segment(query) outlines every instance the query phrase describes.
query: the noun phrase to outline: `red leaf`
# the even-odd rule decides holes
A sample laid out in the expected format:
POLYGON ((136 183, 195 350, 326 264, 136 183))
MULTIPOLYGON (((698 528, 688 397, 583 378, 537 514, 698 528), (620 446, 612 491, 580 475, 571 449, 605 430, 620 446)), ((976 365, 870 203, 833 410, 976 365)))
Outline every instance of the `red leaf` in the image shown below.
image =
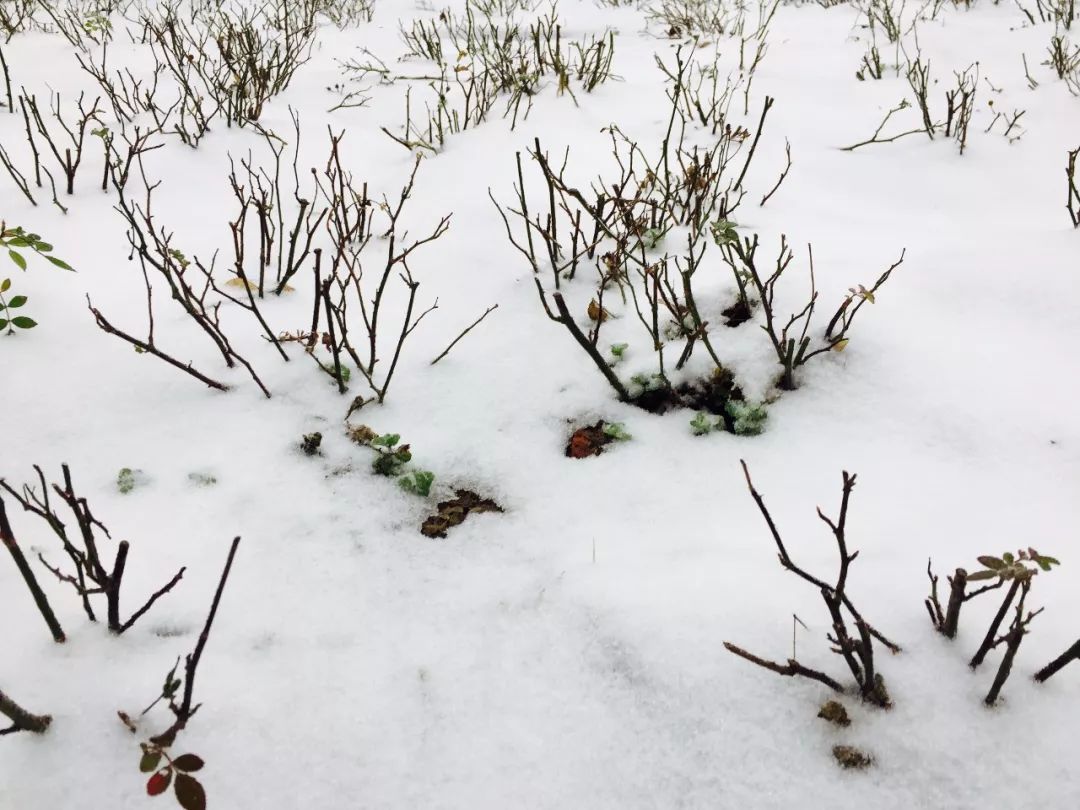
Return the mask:
POLYGON ((153 796, 161 794, 169 787, 172 777, 172 770, 167 768, 154 774, 148 780, 146 787, 148 795, 153 796))

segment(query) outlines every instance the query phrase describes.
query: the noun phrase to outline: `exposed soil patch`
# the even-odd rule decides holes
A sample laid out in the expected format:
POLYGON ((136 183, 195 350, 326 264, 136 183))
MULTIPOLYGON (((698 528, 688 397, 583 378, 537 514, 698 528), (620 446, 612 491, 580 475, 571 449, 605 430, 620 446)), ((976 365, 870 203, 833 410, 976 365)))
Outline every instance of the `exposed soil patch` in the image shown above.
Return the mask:
POLYGON ((744 300, 740 299, 736 303, 721 312, 724 319, 724 325, 728 327, 736 327, 748 321, 752 318, 752 313, 751 309, 744 300))
POLYGON ((724 418, 728 431, 734 428, 734 420, 726 406, 729 401, 744 401, 745 397, 730 371, 724 368, 707 379, 683 383, 675 387, 661 387, 644 391, 638 396, 630 400, 630 403, 651 413, 662 414, 670 410, 683 408, 706 412, 724 418))
POLYGON ((455 491, 456 498, 439 503, 437 513, 428 517, 423 523, 420 530, 423 535, 433 538, 446 538, 448 529, 461 524, 470 513, 493 512, 505 512, 493 499, 485 498, 470 490, 460 489, 455 491))

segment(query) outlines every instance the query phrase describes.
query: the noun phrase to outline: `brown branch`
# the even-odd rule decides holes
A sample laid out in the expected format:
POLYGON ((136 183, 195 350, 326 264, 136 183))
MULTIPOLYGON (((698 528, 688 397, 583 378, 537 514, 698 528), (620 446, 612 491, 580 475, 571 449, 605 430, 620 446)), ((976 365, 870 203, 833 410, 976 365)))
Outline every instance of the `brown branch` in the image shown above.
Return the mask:
POLYGON ((1021 580, 1015 578, 1011 585, 980 646, 969 663, 971 669, 976 669, 984 660, 989 651, 993 648, 995 639, 1001 624, 1011 605, 1021 584, 1021 580))
POLYGON ((949 577, 950 591, 947 608, 943 611, 939 602, 937 585, 938 577, 932 573, 931 562, 928 560, 927 573, 931 581, 931 594, 925 603, 936 629, 942 634, 951 639, 955 638, 957 632, 960 612, 961 607, 966 600, 965 595, 967 580, 967 571, 961 567, 956 569, 953 576, 949 577))
POLYGON ((797 662, 794 658, 788 660, 786 666, 756 656, 729 642, 723 642, 724 648, 736 655, 773 672, 785 676, 802 676, 824 684, 840 694, 844 692, 843 686, 826 674, 806 667, 797 662))
POLYGON ((118 546, 117 552, 112 572, 106 577, 105 591, 107 602, 107 624, 110 631, 119 634, 122 630, 119 615, 119 598, 122 579, 126 566, 126 562, 129 551, 129 542, 121 541, 118 546))
POLYGON ((29 731, 35 733, 45 733, 53 718, 48 715, 35 715, 27 711, 18 705, 0 689, 0 712, 11 720, 13 725, 5 729, 0 729, 0 735, 21 731, 29 731))
MULTIPOLYGON (((334 322, 329 292, 332 280, 328 277, 323 284, 320 292, 325 309, 330 347, 332 351, 334 366, 333 376, 337 385, 340 394, 344 394, 346 389, 341 366, 339 345, 335 335, 334 322)), ((315 253, 315 263, 319 264, 321 256, 321 249, 316 248, 315 253)))
POLYGON ((942 633, 949 639, 955 638, 958 628, 960 610, 965 600, 965 592, 967 581, 967 571, 962 568, 956 568, 953 577, 949 578, 950 586, 950 595, 942 633))
POLYGON ((560 292, 551 293, 559 315, 559 321, 568 329, 575 340, 587 353, 604 376, 618 394, 620 401, 626 402, 631 400, 629 392, 598 352, 596 348, 582 332, 574 320, 560 292))
POLYGON ((143 606, 138 610, 119 628, 118 633, 122 633, 134 625, 136 621, 144 615, 160 597, 171 591, 174 586, 180 581, 187 567, 182 567, 167 584, 153 594, 143 606))
POLYGON ((87 596, 101 590, 87 588, 85 570, 88 555, 75 547, 68 538, 65 525, 52 509, 49 497, 49 486, 40 466, 34 465, 40 487, 40 495, 28 485, 24 485, 22 495, 0 478, 0 487, 8 492, 26 511, 30 512, 46 522, 61 541, 65 550, 75 567, 76 578, 65 575, 47 563, 42 554, 37 555, 42 564, 60 580, 72 584, 81 597, 84 609, 90 621, 97 621, 87 596))
POLYGON ((732 188, 734 190, 742 187, 742 183, 754 155, 763 130, 766 117, 775 100, 774 98, 766 96, 757 129, 745 162, 738 178, 732 188))
POLYGON ((93 306, 89 296, 87 296, 88 307, 94 316, 97 325, 102 331, 116 336, 134 346, 139 351, 148 353, 161 359, 173 366, 185 372, 211 388, 222 391, 229 391, 229 386, 209 378, 198 371, 190 364, 184 364, 156 348, 152 343, 145 342, 123 332, 115 327, 93 306))
POLYGON ((840 564, 836 585, 831 585, 804 570, 793 562, 760 493, 754 487, 744 460, 742 466, 749 490, 768 526, 778 549, 781 564, 804 580, 816 586, 821 594, 832 619, 833 634, 830 638, 835 652, 841 655, 859 686, 863 699, 887 708, 890 704, 880 675, 876 674, 873 655, 873 639, 877 639, 894 653, 901 650, 866 622, 846 594, 846 583, 850 563, 856 559, 858 552, 849 553, 846 541, 846 522, 851 493, 856 483, 856 476, 845 471, 843 475, 843 494, 838 518, 834 521, 818 509, 818 516, 832 531, 840 555, 840 564), (844 607, 848 611, 858 632, 858 639, 851 637, 843 613, 844 607))
POLYGON ((1031 612, 1024 618, 1023 613, 1025 601, 1031 588, 1031 577, 1023 580, 1021 594, 1016 607, 1016 614, 1008 633, 991 645, 995 647, 1002 643, 1006 643, 1006 649, 992 685, 984 701, 987 706, 993 706, 996 702, 1001 690, 1008 678, 1016 655, 1023 638, 1027 632, 1027 626, 1043 609, 1031 612))
POLYGON ((48 601, 16 540, 6 513, 6 508, 2 497, 0 497, 0 539, 11 555, 34 599, 39 611, 46 622, 55 641, 61 643, 67 639, 48 601))
POLYGON ((1077 640, 1072 646, 1067 649, 1060 655, 1038 671, 1034 677, 1036 681, 1041 683, 1047 680, 1071 662, 1075 660, 1080 660, 1080 640, 1077 640))
POLYGON ((790 142, 786 140, 786 165, 775 184, 769 192, 765 194, 759 204, 759 207, 764 206, 769 199, 774 195, 786 178, 792 166, 791 151, 790 142))
POLYGON ((181 704, 170 706, 176 718, 175 722, 162 734, 152 738, 150 742, 165 748, 173 744, 177 734, 183 729, 202 704, 192 706, 195 675, 212 626, 234 559, 241 538, 237 536, 232 541, 225 565, 216 590, 207 619, 201 632, 194 651, 185 657, 185 668, 184 689, 181 704))

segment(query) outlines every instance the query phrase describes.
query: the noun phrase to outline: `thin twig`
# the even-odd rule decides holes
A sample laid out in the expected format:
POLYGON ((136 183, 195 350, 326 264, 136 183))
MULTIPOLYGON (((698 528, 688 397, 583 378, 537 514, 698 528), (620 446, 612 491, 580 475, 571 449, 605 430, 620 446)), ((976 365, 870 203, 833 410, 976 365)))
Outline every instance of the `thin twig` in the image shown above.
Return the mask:
POLYGON ((431 361, 430 365, 435 365, 448 354, 455 345, 461 340, 476 326, 486 318, 489 314, 500 306, 496 304, 487 309, 483 314, 456 337, 441 354, 431 361))

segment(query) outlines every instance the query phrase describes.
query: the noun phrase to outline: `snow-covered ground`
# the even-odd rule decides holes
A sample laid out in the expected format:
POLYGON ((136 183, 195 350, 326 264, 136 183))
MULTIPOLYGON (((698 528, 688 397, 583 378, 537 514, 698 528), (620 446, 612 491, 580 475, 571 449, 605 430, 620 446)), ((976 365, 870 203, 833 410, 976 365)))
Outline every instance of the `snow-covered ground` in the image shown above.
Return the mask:
MULTIPOLYGON (((38 188, 34 208, 1 173, 3 221, 42 235, 77 273, 56 270, 24 248, 30 267, 3 269, 38 327, 0 338, 0 473, 14 488, 34 481, 34 463, 59 482, 61 462, 114 538, 131 541, 121 607, 128 614, 183 565, 184 579, 122 637, 86 620, 78 597, 32 558, 68 563, 48 527, 4 496, 14 530, 69 637, 55 645, 13 563, 0 558, 0 689, 28 709, 53 715, 50 730, 0 738, 0 809, 133 808, 173 798, 147 798, 138 743, 170 724, 164 706, 146 715, 134 737, 116 717, 148 705, 174 661, 196 645, 232 537, 243 537, 197 676, 197 713, 173 749, 200 754, 209 807, 222 808, 902 808, 1072 808, 1080 803, 1074 729, 1080 716, 1080 662, 1039 686, 1029 676, 1080 637, 1080 423, 1080 235, 1064 210, 1066 153, 1080 146, 1080 101, 1044 62, 1055 23, 1032 24, 1015 3, 903 9, 903 53, 878 30, 884 78, 855 78, 870 41, 866 12, 853 5, 779 5, 745 104, 737 91, 730 120, 755 132, 765 95, 775 99, 745 183, 751 193, 733 217, 743 235, 760 234, 767 263, 784 233, 796 254, 777 309, 796 311, 806 302, 808 242, 824 312, 853 285, 870 283, 906 249, 905 261, 859 317, 846 350, 816 358, 799 372, 800 387, 772 401, 763 435, 691 434, 692 410, 655 415, 620 401, 567 331, 543 314, 529 266, 512 246, 490 197, 512 205, 518 151, 534 197, 541 177, 527 153, 536 137, 580 188, 612 168, 610 124, 654 153, 670 114, 654 53, 669 63, 681 41, 641 8, 558 0, 564 41, 615 30, 614 79, 571 99, 547 76, 527 118, 512 128, 501 109, 423 158, 403 221, 416 239, 452 211, 448 233, 409 258, 421 308, 439 303, 408 338, 385 404, 368 404, 349 420, 410 443, 416 467, 436 473, 432 495, 422 498, 371 472, 372 450, 349 441, 343 416, 366 385, 355 369, 345 397, 296 343, 283 363, 250 314, 225 303, 221 325, 273 394, 266 400, 242 369, 232 370, 159 284, 154 300, 157 344, 233 389, 222 394, 97 329, 85 295, 120 329, 145 337, 144 279, 129 251, 115 191, 101 192, 102 148, 94 135, 63 215, 38 188), (838 514, 842 469, 859 474, 846 530, 856 550, 847 591, 869 621, 904 648, 876 656, 895 705, 886 712, 843 697, 854 723, 840 730, 815 717, 830 690, 810 680, 778 677, 725 651, 724 640, 784 663, 798 614, 798 660, 853 685, 841 659, 828 651, 829 618, 817 591, 779 566, 771 535, 747 490, 739 460, 745 458, 795 561, 827 579, 835 577, 837 547, 814 507, 838 514), (1035 579, 1028 606, 1040 607, 997 707, 983 706, 1001 651, 973 674, 967 665, 1001 599, 993 593, 967 605, 954 643, 935 632, 924 608, 927 558, 942 576, 982 555, 1033 546, 1062 564, 1035 579), (915 57, 916 46, 933 68, 932 106, 941 117, 954 74, 978 62, 979 76, 968 144, 918 134, 853 150, 912 89, 892 65, 915 57), (459 487, 496 499, 506 512, 471 516, 441 540, 420 535, 419 524, 459 487), (599 419, 622 423, 633 438, 583 461, 563 455, 571 430, 599 419), (834 744, 856 745, 876 758, 867 771, 842 771, 831 756, 834 744), (434 367, 429 361, 492 304, 499 306, 434 367), (794 165, 774 197, 758 206, 784 167, 786 138, 794 165), (1027 110, 1007 139, 994 115, 1027 110), (321 454, 302 454, 301 436, 322 432, 321 454), (121 468, 141 471, 130 493, 117 488, 121 468)), ((301 120, 300 172, 325 169, 330 130, 344 133, 340 160, 374 198, 395 201, 415 158, 380 129, 401 134, 407 82, 370 82, 365 106, 334 110, 341 61, 370 50, 401 73, 430 69, 406 62, 398 23, 437 19, 442 6, 376 0, 373 20, 339 30, 321 17, 311 57, 258 120, 293 144, 290 107, 301 120)), ((222 279, 231 263, 229 155, 269 165, 265 139, 253 129, 216 125, 195 150, 166 135, 145 158, 157 220, 187 257, 217 258, 222 279)), ((15 95, 100 95, 62 35, 29 30, 2 45, 15 95)), ((714 326, 714 344, 753 400, 771 399, 777 364, 763 332, 714 326)), ((313 305, 310 264, 262 310, 275 333, 308 329, 313 305)), ((651 353, 635 316, 611 291, 609 338, 630 342, 619 375, 648 371, 651 353)), ((108 65, 147 72, 154 62, 116 14, 108 65)), ((0 111, 0 145, 33 177, 22 115, 0 111)), ((701 282, 716 323, 732 278, 713 247, 701 282)), ((737 79, 740 38, 700 36, 697 59, 713 59, 737 79)), ((584 272, 563 287, 583 330, 592 281, 584 272)), ((388 306, 390 345, 400 327, 402 286, 394 274, 388 306)), ((921 126, 915 106, 895 114, 882 137, 921 126)), ((413 81, 413 112, 431 92, 413 81)))

